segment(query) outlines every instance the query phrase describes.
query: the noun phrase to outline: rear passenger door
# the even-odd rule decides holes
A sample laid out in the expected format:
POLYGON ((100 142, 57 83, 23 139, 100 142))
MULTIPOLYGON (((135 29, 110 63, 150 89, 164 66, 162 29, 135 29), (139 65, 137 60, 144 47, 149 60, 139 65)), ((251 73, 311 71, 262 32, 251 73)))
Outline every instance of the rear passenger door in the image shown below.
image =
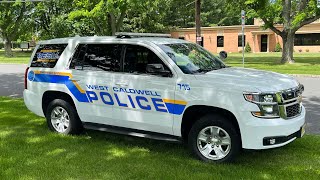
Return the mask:
POLYGON ((80 100, 76 101, 78 113, 82 121, 103 124, 113 125, 115 120, 113 111, 114 99, 112 90, 113 78, 113 73, 120 73, 120 64, 122 45, 108 44, 79 44, 73 56, 70 64, 70 68, 72 71, 72 81, 76 86, 73 93, 77 99, 77 94, 85 94, 87 98, 87 102, 82 102, 80 100))
POLYGON ((114 74, 115 83, 113 89, 114 94, 117 96, 118 105, 114 107, 114 112, 117 117, 121 118, 114 122, 118 126, 142 130, 168 134, 173 134, 172 130, 173 122, 173 115, 172 106, 169 105, 174 102, 174 95, 176 80, 176 76, 173 75, 173 72, 163 60, 153 51, 143 46, 135 45, 126 45, 124 52, 122 67, 123 74, 114 74), (158 67, 169 72, 166 77, 156 72, 150 73, 150 65, 158 67), (149 71, 147 70, 149 66, 149 71))

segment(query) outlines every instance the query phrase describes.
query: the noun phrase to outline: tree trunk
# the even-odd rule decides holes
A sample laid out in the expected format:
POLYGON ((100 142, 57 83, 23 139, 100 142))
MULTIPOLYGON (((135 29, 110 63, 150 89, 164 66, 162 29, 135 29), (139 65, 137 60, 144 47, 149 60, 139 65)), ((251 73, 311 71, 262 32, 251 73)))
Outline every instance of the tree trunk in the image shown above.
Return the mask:
POLYGON ((5 54, 6 57, 13 57, 12 51, 12 47, 10 46, 12 46, 11 41, 12 40, 6 39, 4 44, 5 54))
POLYGON ((116 22, 115 17, 113 13, 109 13, 109 24, 111 28, 111 35, 114 36, 116 32, 116 22))
POLYGON ((124 16, 125 18, 126 12, 124 9, 121 13, 121 14, 117 21, 116 26, 116 32, 119 32, 121 27, 122 27, 124 16))
POLYGON ((294 63, 293 54, 294 44, 294 40, 295 32, 288 32, 290 33, 286 33, 282 36, 283 42, 283 49, 281 62, 282 64, 287 63, 294 63))

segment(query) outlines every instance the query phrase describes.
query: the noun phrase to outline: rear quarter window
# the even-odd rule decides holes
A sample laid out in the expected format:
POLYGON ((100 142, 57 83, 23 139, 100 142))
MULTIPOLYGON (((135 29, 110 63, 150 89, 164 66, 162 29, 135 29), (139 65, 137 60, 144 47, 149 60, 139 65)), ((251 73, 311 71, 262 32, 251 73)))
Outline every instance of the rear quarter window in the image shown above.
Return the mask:
POLYGON ((39 46, 33 58, 31 63, 31 67, 53 68, 54 68, 58 61, 60 57, 60 56, 67 46, 67 44, 44 44, 39 46))

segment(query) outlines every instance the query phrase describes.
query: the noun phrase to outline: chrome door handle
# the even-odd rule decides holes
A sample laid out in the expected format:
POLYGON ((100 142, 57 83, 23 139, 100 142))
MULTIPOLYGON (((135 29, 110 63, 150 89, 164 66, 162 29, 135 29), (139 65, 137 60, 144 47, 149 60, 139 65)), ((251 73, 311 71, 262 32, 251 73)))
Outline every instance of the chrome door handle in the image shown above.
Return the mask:
POLYGON ((127 87, 128 85, 128 83, 121 82, 117 82, 117 83, 114 84, 116 85, 124 87, 127 87))

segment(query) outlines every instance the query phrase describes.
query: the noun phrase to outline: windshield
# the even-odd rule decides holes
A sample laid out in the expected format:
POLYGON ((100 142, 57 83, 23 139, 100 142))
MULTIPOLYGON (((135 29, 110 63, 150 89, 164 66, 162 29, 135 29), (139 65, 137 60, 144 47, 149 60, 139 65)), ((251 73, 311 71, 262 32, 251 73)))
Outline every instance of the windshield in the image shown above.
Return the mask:
POLYGON ((223 68, 227 67, 226 66, 219 58, 213 55, 209 52, 200 46, 196 44, 190 43, 175 43, 173 44, 164 44, 158 45, 161 49, 167 53, 167 54, 177 65, 185 74, 192 74, 211 71, 213 70, 217 70, 223 68))

